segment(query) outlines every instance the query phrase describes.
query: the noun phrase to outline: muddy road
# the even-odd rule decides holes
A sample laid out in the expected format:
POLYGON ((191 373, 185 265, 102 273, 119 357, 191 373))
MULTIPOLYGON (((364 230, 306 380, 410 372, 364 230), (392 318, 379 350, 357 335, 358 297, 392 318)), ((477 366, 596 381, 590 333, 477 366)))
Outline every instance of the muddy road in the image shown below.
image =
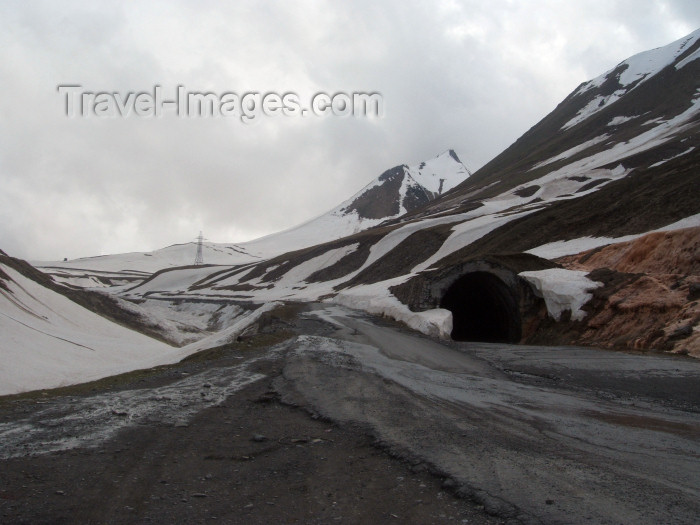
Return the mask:
POLYGON ((347 309, 317 305, 295 318, 267 325, 266 332, 287 332, 292 337, 273 347, 238 344, 207 360, 195 359, 112 384, 0 401, 0 522, 6 523, 526 523, 693 524, 700 514, 700 363, 689 359, 637 355, 578 348, 551 348, 461 343, 444 344, 347 309))

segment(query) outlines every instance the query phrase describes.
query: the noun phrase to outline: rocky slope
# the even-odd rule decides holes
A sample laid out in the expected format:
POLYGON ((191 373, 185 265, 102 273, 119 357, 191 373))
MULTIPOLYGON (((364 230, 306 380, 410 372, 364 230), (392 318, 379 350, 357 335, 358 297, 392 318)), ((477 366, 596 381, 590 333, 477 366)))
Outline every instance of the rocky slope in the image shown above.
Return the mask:
POLYGON ((659 349, 700 357, 700 250, 700 226, 669 232, 652 233, 631 241, 611 245, 562 258, 558 262, 567 268, 585 271, 601 277, 608 285, 594 292, 595 299, 588 307, 588 318, 578 330, 577 340, 599 346, 622 346, 638 350, 659 349))

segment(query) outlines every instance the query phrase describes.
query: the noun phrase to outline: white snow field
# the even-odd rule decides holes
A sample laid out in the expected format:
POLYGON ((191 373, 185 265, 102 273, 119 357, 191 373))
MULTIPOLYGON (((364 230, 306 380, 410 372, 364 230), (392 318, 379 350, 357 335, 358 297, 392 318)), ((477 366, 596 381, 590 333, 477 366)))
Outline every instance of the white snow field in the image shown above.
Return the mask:
POLYGON ((63 296, 25 277, 13 269, 1 264, 0 269, 11 279, 2 281, 7 289, 0 288, 0 396, 32 390, 52 388, 85 382, 134 370, 173 363, 197 351, 225 343, 242 331, 272 304, 237 318, 233 324, 213 337, 179 348, 171 346, 112 322, 86 309, 63 296))

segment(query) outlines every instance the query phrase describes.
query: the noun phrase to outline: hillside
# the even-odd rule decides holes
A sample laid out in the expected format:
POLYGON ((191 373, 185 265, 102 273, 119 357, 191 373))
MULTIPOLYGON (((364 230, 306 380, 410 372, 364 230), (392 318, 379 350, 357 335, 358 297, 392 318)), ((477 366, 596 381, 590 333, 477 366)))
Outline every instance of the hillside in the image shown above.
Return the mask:
POLYGON ((2 351, 2 363, 0 367, 0 395, 31 389, 56 387, 91 380, 132 370, 174 361, 173 348, 164 343, 119 325, 81 306, 17 270, 17 263, 10 264, 7 257, 0 258, 0 347, 2 351))
POLYGON ((117 298, 94 292, 64 288, 23 261, 12 258, 0 252, 0 396, 38 389, 48 389, 90 381, 122 373, 176 362, 193 353, 223 344, 241 333, 269 309, 274 308, 274 303, 251 311, 234 305, 211 304, 173 309, 165 315, 156 308, 145 310, 117 298), (214 325, 199 320, 204 316, 217 318, 214 325))
MULTIPOLYGON (((209 265, 239 265, 267 259, 287 252, 315 245, 321 240, 335 240, 361 231, 391 219, 396 219, 434 200, 469 177, 470 173, 452 149, 414 166, 400 165, 386 171, 350 198, 322 215, 290 229, 247 242, 235 244, 219 244, 203 241, 203 261, 209 265)), ((188 266, 193 264, 198 244, 194 241, 175 245, 150 252, 140 252, 83 258, 65 261, 39 262, 33 263, 60 282, 79 287, 128 287, 143 280, 153 273, 166 268, 188 266)))
POLYGON ((579 332, 577 336, 581 341, 598 346, 613 347, 619 344, 637 350, 657 349, 700 357, 700 331, 697 324, 700 318, 700 226, 668 232, 651 233, 631 241, 609 245, 562 258, 557 261, 567 268, 585 271, 599 276, 606 286, 594 291, 594 299, 588 306, 588 319, 576 328, 579 332))
MULTIPOLYGON (((700 225, 700 140, 698 130, 700 123, 700 30, 666 47, 636 55, 599 77, 581 85, 554 110, 504 152, 459 185, 425 205, 379 226, 323 244, 299 249, 264 261, 227 268, 166 271, 123 293, 125 298, 194 299, 224 299, 259 302, 274 300, 329 300, 393 317, 427 333, 470 339, 516 341, 545 340, 537 334, 551 333, 550 323, 582 323, 586 316, 584 306, 594 290, 606 284, 588 271, 562 268, 557 258, 597 247, 627 241, 655 230, 671 231, 700 225), (467 308, 449 297, 476 296, 477 306, 467 308), (481 326, 477 334, 468 326, 481 326)), ((628 346, 624 335, 616 340, 616 346, 628 346)), ((345 205, 343 209, 356 210, 361 207, 345 205)), ((580 342, 571 331, 571 342, 580 342)))
POLYGON ((173 246, 156 252, 99 257, 44 266, 43 270, 73 287, 102 285, 107 294, 81 295, 80 290, 65 288, 27 266, 23 272, 3 266, 3 351, 27 369, 45 370, 47 385, 70 381, 70 360, 83 361, 83 351, 102 364, 80 366, 82 379, 159 362, 231 341, 278 301, 326 301, 388 316, 431 336, 474 341, 589 344, 620 348, 665 351, 700 356, 697 303, 697 232, 700 225, 700 44, 698 31, 668 46, 639 54, 578 88, 512 146, 471 176, 451 150, 415 167, 401 166, 388 170, 354 196, 321 217, 285 232, 240 245, 204 244, 205 265, 191 266, 195 243, 173 246), (184 347, 173 353, 164 344, 123 328, 131 326, 184 347), (62 374, 55 375, 47 351, 69 356, 62 374), (132 354, 116 352, 115 340, 129 341, 132 354), (36 337, 51 337, 57 345, 41 346, 36 337), (85 308, 95 309, 109 318, 94 318, 85 308))

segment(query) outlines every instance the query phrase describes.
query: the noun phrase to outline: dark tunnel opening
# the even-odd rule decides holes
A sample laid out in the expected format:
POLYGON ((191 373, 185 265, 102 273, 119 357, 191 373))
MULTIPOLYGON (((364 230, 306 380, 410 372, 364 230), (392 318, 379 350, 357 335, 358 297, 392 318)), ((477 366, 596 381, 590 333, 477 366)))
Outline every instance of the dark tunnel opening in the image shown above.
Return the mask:
POLYGON ((521 318, 517 298, 511 289, 499 278, 488 272, 478 271, 463 275, 450 286, 442 298, 440 306, 451 311, 453 315, 453 329, 451 335, 453 340, 464 341, 516 343, 521 339, 521 318))

